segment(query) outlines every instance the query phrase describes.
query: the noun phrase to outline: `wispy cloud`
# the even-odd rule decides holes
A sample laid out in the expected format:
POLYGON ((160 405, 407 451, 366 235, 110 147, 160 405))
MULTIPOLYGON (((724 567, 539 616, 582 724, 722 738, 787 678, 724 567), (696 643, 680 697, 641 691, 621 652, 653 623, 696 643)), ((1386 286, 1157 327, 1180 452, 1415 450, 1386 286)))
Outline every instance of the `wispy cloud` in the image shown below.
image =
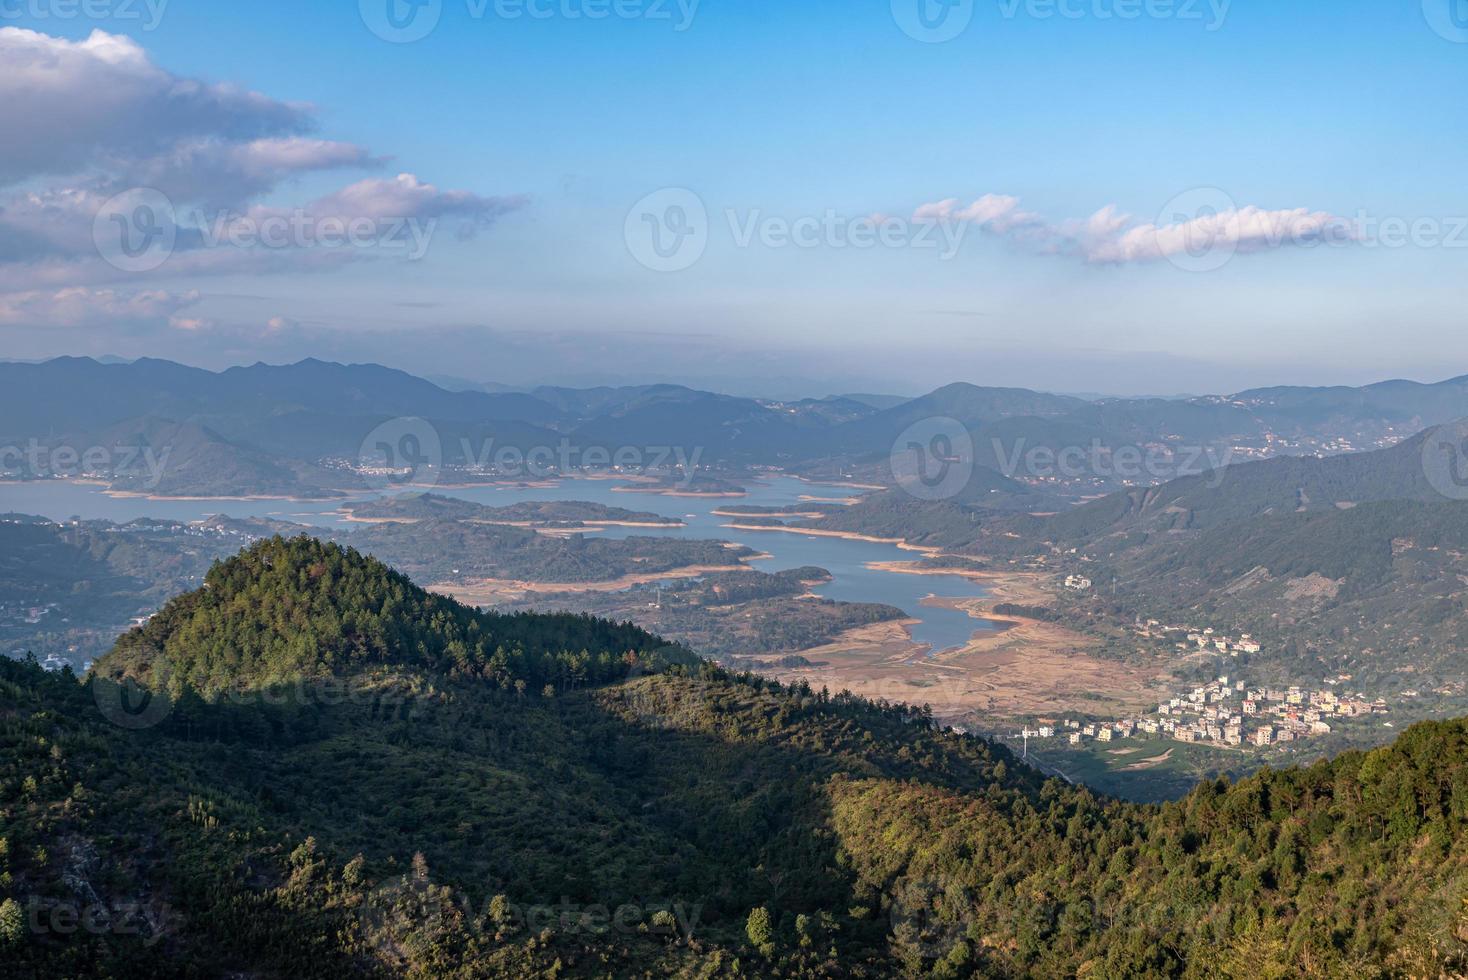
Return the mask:
POLYGON ((201 296, 196 290, 180 293, 161 290, 122 291, 73 287, 53 291, 37 290, 0 295, 0 327, 81 328, 112 325, 153 325, 167 323, 178 325, 180 313, 199 302, 201 296))
POLYGON ((157 65, 135 40, 98 31, 78 42, 14 27, 0 30, 0 186, 16 188, 0 204, 0 292, 10 296, 9 314, 46 322, 66 318, 85 294, 104 304, 98 285, 125 280, 135 285, 157 278, 254 275, 324 270, 367 258, 421 258, 440 221, 451 221, 456 238, 466 238, 524 204, 524 198, 437 187, 413 173, 361 178, 294 208, 280 200, 291 179, 312 173, 380 168, 389 159, 354 143, 319 138, 317 109, 307 103, 284 101, 235 85, 179 76, 157 65), (99 238, 103 231, 126 235, 136 208, 109 215, 110 202, 147 188, 149 231, 167 236, 166 255, 146 269, 108 263, 99 238), (41 297, 80 289, 48 314, 41 297))
POLYGON ((280 101, 233 85, 212 84, 175 75, 156 66, 138 44, 127 37, 95 30, 87 39, 75 42, 24 29, 0 28, 0 62, 7 66, 0 74, 0 129, 7 137, 0 145, 0 185, 38 176, 70 177, 94 169, 125 169, 136 162, 170 152, 182 141, 213 138, 233 142, 302 134, 315 126, 314 113, 310 105, 280 101))
POLYGON ((952 221, 970 223, 990 234, 1041 254, 1076 257, 1090 263, 1117 265, 1161 261, 1208 252, 1235 254, 1265 251, 1327 240, 1356 240, 1359 236, 1349 220, 1326 212, 1299 208, 1275 210, 1227 205, 1169 221, 1143 222, 1109 204, 1087 218, 1050 222, 1033 212, 1022 210, 1018 197, 989 194, 965 205, 956 197, 921 205, 914 212, 914 221, 952 221))

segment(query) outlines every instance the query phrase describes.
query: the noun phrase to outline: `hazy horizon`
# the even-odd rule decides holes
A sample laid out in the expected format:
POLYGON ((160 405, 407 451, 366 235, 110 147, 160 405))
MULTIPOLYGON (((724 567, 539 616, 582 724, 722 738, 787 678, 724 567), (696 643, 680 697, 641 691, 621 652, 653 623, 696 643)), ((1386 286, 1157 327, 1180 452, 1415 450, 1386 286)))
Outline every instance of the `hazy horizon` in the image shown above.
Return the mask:
POLYGON ((1105 393, 1236 390, 1276 384, 1357 385, 1391 377, 1433 378, 1467 362, 1461 259, 1468 244, 1468 190, 1462 186, 1465 44, 1443 4, 1337 4, 1332 16, 1262 4, 956 3, 919 22, 902 2, 862 6, 630 2, 604 18, 575 1, 529 7, 429 2, 394 28, 372 2, 329 7, 97 4, 95 19, 30 5, 3 17, 0 119, 11 137, 0 150, 0 325, 13 358, 73 353, 171 357, 207 366, 312 356, 504 382, 678 380, 703 386, 917 391, 956 377, 980 384, 1105 393))
POLYGON ((412 370, 402 365, 369 359, 324 357, 308 353, 299 358, 240 360, 203 363, 162 354, 125 357, 116 354, 60 353, 36 358, 0 357, 0 363, 39 363, 63 357, 88 357, 103 363, 130 363, 145 358, 155 358, 215 372, 260 364, 276 367, 288 366, 311 359, 346 365, 373 365, 400 370, 449 390, 499 386, 507 390, 528 391, 538 387, 592 388, 671 384, 728 395, 773 400, 790 400, 851 395, 868 395, 916 398, 951 384, 966 383, 981 387, 1019 388, 1089 400, 1117 398, 1178 400, 1214 396, 1227 396, 1255 389, 1275 387, 1355 387, 1394 382, 1431 385, 1459 378, 1462 374, 1426 375, 1419 377, 1374 377, 1356 384, 1312 385, 1291 381, 1186 391, 1147 390, 1107 391, 1057 388, 1039 384, 982 381, 960 376, 936 376, 926 381, 900 385, 852 376, 848 384, 797 376, 742 377, 737 375, 663 374, 551 374, 541 377, 470 377, 450 372, 412 370))

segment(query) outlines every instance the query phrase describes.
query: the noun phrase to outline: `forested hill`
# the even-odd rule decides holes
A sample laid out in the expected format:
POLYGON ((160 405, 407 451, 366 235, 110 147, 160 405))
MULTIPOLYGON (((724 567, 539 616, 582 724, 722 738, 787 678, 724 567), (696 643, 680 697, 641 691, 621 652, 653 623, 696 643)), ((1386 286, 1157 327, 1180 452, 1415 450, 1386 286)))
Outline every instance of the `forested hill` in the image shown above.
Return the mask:
POLYGON ((1098 537, 1175 530, 1204 530, 1268 515, 1310 511, 1328 511, 1371 501, 1390 500, 1443 501, 1443 495, 1432 484, 1423 465, 1424 444, 1432 432, 1424 432, 1387 449, 1326 457, 1284 457, 1243 463, 1153 486, 1114 493, 1068 512, 1049 517, 1011 519, 1000 530, 1029 539, 1046 539, 1071 546, 1098 537))
POLYGON ((186 688, 207 696, 247 686, 388 667, 419 668, 451 677, 483 678, 505 688, 515 684, 603 683, 626 676, 630 664, 697 663, 696 658, 629 624, 618 625, 584 616, 483 613, 424 590, 385 565, 350 549, 303 536, 287 540, 279 536, 261 541, 210 570, 202 588, 172 599, 146 624, 125 634, 95 668, 103 677, 129 677, 177 691, 186 688))
POLYGON ((578 680, 557 651, 586 646, 593 660, 658 644, 646 634, 582 619, 483 617, 425 594, 373 561, 314 541, 274 539, 216 568, 207 583, 121 642, 105 668, 148 676, 166 661, 195 687, 160 714, 123 718, 110 684, 0 661, 0 957, 13 976, 494 977, 1131 977, 1440 976, 1468 971, 1468 723, 1419 724, 1389 747, 1310 767, 1204 784, 1180 802, 1158 807, 1120 803, 1035 772, 999 745, 935 728, 927 713, 675 662, 651 676, 623 664, 578 680), (546 684, 523 686, 492 670, 499 647, 525 650, 516 667, 546 684), (284 694, 245 696, 254 684, 305 676, 284 694))

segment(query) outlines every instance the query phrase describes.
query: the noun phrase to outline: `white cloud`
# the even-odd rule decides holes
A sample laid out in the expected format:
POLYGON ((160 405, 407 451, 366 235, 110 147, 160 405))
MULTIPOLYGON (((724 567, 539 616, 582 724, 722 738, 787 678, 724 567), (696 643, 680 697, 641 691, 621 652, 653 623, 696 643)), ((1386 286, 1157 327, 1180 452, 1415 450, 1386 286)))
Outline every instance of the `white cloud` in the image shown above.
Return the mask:
POLYGON ((1122 231, 1120 223, 1108 223, 1104 231, 1087 242, 1086 256, 1091 262, 1120 263, 1155 261, 1208 249, 1223 249, 1246 253, 1316 242, 1337 228, 1349 236, 1346 220, 1322 211, 1310 211, 1303 208, 1269 211, 1252 206, 1200 216, 1190 220, 1162 225, 1144 224, 1122 231))
POLYGON ((156 66, 137 43, 126 37, 95 30, 86 40, 74 42, 23 29, 2 28, 0 36, 0 130, 0 185, 38 176, 70 176, 98 167, 114 168, 169 152, 181 141, 210 138, 238 141, 298 135, 312 128, 314 121, 310 106, 279 101, 239 87, 176 76, 156 66))
POLYGON ((177 318, 179 312, 197 304, 201 298, 197 291, 175 293, 163 290, 144 290, 127 293, 112 290, 70 287, 54 291, 37 290, 0 295, 0 326, 21 327, 84 327, 166 323, 177 318))
POLYGON ((410 173, 360 180, 302 206, 252 204, 293 177, 315 172, 380 166, 386 160, 355 144, 306 135, 316 127, 315 110, 307 104, 281 101, 236 86, 180 77, 157 66, 134 40, 98 31, 78 42, 20 29, 2 28, 0 38, 0 187, 23 180, 32 186, 0 202, 0 291, 18 295, 139 278, 104 261, 94 234, 113 195, 143 188, 159 191, 171 203, 176 233, 169 236, 173 252, 150 274, 161 277, 289 273, 335 268, 364 258, 387 256, 397 244, 397 257, 421 258, 441 219, 455 219, 462 238, 522 204, 521 198, 439 188, 410 173), (326 247, 332 225, 362 228, 368 230, 348 243, 366 248, 326 247), (257 231, 243 247, 218 233, 252 223, 257 231), (262 221, 278 229, 282 218, 291 232, 284 236, 259 234, 262 221), (36 187, 45 178, 59 179, 60 186, 36 187))
POLYGON ((115 187, 155 187, 179 202, 198 201, 210 207, 230 207, 272 190, 281 180, 308 172, 372 166, 381 162, 362 147, 349 143, 300 137, 270 138, 235 143, 215 138, 183 142, 155 156, 130 163, 119 171, 115 187))
POLYGON ((1085 219, 1048 223, 1032 212, 1021 211, 1017 197, 989 194, 966 206, 951 198, 919 206, 914 213, 914 220, 966 222, 1044 254, 1074 256, 1095 264, 1124 264, 1160 261, 1211 251, 1217 253, 1248 253, 1324 241, 1359 241, 1349 221, 1328 212, 1304 209, 1266 210, 1253 206, 1239 208, 1231 206, 1172 223, 1141 223, 1109 204, 1085 219))
POLYGON ((1005 233, 1011 230, 1038 224, 1042 221, 1036 214, 1019 210, 1019 198, 1006 195, 987 194, 966 206, 954 198, 920 206, 914 214, 914 221, 959 221, 975 224, 997 233, 1005 233))
POLYGON ((465 191, 443 191, 409 173, 402 173, 391 179, 365 179, 312 203, 306 210, 315 215, 351 218, 360 216, 379 220, 395 218, 416 219, 461 218, 472 227, 488 225, 502 215, 523 205, 522 197, 484 197, 465 191))

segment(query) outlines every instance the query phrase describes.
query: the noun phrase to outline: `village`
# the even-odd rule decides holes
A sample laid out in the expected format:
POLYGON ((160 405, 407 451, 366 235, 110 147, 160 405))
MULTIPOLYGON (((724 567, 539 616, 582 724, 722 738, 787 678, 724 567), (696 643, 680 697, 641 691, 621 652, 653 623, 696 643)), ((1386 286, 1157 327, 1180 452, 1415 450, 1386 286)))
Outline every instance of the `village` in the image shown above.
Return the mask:
MULTIPOLYGON (((1207 744, 1222 748, 1265 747, 1330 734, 1340 722, 1389 713, 1387 702, 1341 689, 1353 679, 1348 673, 1325 679, 1319 689, 1254 685, 1226 673, 1160 703, 1154 712, 1110 722, 1073 718, 1026 728, 1020 733, 1023 739, 1064 738, 1069 746, 1081 746, 1091 741, 1104 743, 1126 738, 1169 738, 1180 742, 1207 744)), ((1260 654, 1264 646, 1248 634, 1233 637, 1208 628, 1162 625, 1157 619, 1135 626, 1138 637, 1169 640, 1182 636, 1176 647, 1232 657, 1260 654)), ((1065 583, 1068 588, 1088 587, 1090 582, 1071 576, 1065 583)))

